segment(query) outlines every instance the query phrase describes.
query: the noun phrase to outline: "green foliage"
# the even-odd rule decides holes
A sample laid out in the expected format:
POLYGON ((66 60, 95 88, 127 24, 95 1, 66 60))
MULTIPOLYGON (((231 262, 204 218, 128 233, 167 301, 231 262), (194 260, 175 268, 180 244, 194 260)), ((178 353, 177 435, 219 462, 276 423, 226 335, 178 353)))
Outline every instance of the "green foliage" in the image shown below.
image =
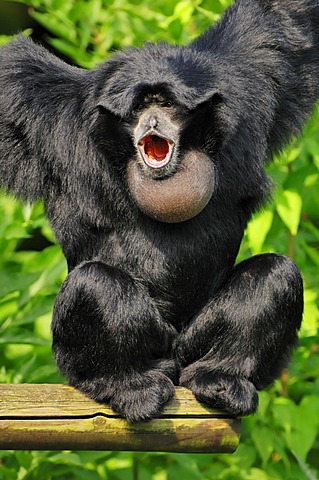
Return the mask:
POLYGON ((53 239, 52 234, 43 215, 43 207, 39 204, 31 205, 22 205, 10 198, 1 196, 0 203, 0 314, 0 382, 38 382, 59 380, 51 355, 50 321, 53 303, 56 293, 66 273, 65 262, 58 246, 51 243, 53 239), (28 250, 28 241, 41 233, 49 245, 41 251, 28 250))
MULTIPOLYGON (((274 200, 256 215, 248 227, 239 256, 239 260, 256 253, 274 251, 292 256, 302 270, 305 284, 305 312, 299 347, 296 352, 290 369, 268 390, 260 393, 260 408, 257 414, 244 420, 241 444, 234 455, 135 454, 119 452, 0 452, 0 480, 98 479, 121 480, 174 480, 178 478, 194 480, 318 480, 319 464, 319 275, 319 107, 305 129, 302 139, 295 142, 267 168, 274 181, 274 200)), ((63 382, 56 370, 51 355, 50 319, 55 296, 66 274, 65 262, 44 216, 42 205, 23 205, 2 194, 0 203, 0 382, 63 382)), ((226 0, 132 0, 19 0, 29 7, 28 14, 46 29, 46 41, 58 52, 80 66, 92 68, 107 57, 113 50, 129 45, 142 45, 144 41, 166 41, 185 44, 214 22, 230 1, 226 0)), ((0 44, 10 38, 0 34, 0 44)))
POLYGON ((137 0, 92 0, 88 1, 60 0, 18 0, 31 7, 30 16, 51 33, 47 41, 56 49, 71 59, 80 66, 92 68, 105 59, 108 54, 113 50, 127 46, 136 45, 140 46, 146 41, 168 41, 172 43, 185 43, 194 37, 202 30, 218 19, 219 15, 231 0, 189 0, 171 1, 155 0, 151 1, 137 0))

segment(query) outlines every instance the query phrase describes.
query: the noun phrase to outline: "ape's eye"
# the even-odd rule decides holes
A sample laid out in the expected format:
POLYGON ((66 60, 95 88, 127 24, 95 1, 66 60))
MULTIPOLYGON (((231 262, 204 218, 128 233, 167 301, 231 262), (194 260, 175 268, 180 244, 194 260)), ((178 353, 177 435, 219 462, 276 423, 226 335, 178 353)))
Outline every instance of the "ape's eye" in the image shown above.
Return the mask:
POLYGON ((163 102, 162 105, 163 107, 168 108, 172 108, 174 106, 173 102, 169 101, 165 101, 167 102, 163 102))
POLYGON ((145 107, 145 105, 141 103, 140 104, 136 104, 133 109, 134 112, 138 112, 144 109, 145 107))

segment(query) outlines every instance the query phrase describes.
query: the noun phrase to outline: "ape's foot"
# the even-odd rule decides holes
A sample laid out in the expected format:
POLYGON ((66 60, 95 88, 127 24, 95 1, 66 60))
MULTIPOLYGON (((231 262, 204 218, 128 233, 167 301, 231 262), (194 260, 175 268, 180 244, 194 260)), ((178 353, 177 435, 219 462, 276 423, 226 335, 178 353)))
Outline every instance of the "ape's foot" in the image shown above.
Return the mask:
POLYGON ((252 414, 257 410, 258 404, 258 397, 257 392, 253 384, 245 378, 234 376, 217 371, 210 371, 203 366, 193 364, 182 371, 180 379, 180 385, 185 387, 191 390, 199 401, 206 403, 215 408, 220 409, 234 416, 242 416, 252 414))
POLYGON ((130 422, 136 422, 145 421, 155 417, 159 414, 164 404, 173 397, 175 390, 172 380, 158 370, 154 369, 141 373, 133 373, 124 377, 122 375, 118 378, 112 377, 112 379, 102 378, 83 382, 73 385, 94 400, 100 403, 109 404, 112 409, 120 414, 130 422))

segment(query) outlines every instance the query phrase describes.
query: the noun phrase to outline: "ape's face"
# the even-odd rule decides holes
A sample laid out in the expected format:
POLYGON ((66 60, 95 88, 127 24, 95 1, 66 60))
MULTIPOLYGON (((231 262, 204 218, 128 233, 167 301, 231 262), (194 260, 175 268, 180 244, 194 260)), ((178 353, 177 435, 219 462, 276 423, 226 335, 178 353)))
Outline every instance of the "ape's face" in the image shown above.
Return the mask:
POLYGON ((186 116, 186 109, 179 106, 165 95, 161 93, 153 94, 149 93, 142 96, 135 107, 133 116, 134 120, 133 133, 134 144, 138 153, 137 158, 145 174, 157 179, 168 177, 175 173, 179 162, 179 158, 178 154, 179 150, 180 132, 182 129, 182 118, 186 116))
POLYGON ((141 210, 151 217, 162 222, 175 223, 185 221, 195 216, 203 210, 211 198, 214 188, 214 165, 213 161, 198 140, 201 127, 196 120, 199 112, 191 112, 179 105, 169 96, 161 91, 156 93, 145 93, 138 101, 133 111, 133 120, 130 128, 136 152, 135 157, 131 159, 128 165, 128 183, 133 199, 141 210), (196 145, 189 141, 192 134, 192 129, 197 129, 196 145))

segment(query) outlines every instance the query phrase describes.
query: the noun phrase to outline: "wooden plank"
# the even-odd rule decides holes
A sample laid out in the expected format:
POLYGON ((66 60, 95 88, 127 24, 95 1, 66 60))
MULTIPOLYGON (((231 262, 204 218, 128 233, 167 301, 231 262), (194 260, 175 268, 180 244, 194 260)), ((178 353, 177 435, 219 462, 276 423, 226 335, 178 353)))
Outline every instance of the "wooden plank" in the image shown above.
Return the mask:
POLYGON ((198 453, 229 453, 235 451, 239 442, 240 420, 233 418, 228 418, 221 412, 200 404, 189 390, 178 387, 174 399, 165 406, 160 416, 147 422, 130 424, 107 406, 94 402, 73 388, 65 385, 3 384, 0 388, 0 449, 71 450, 90 450, 155 451, 198 453))
MULTIPOLYGON (((87 397, 77 390, 67 385, 45 384, 0 384, 0 418, 4 416, 13 417, 19 417, 23 416, 40 417, 83 416, 101 414, 112 417, 119 417, 119 415, 106 405, 97 403, 87 397)), ((163 409, 161 417, 166 416, 178 415, 189 416, 205 415, 217 417, 226 416, 223 412, 211 408, 196 401, 191 391, 185 388, 177 387, 175 396, 163 409)))

